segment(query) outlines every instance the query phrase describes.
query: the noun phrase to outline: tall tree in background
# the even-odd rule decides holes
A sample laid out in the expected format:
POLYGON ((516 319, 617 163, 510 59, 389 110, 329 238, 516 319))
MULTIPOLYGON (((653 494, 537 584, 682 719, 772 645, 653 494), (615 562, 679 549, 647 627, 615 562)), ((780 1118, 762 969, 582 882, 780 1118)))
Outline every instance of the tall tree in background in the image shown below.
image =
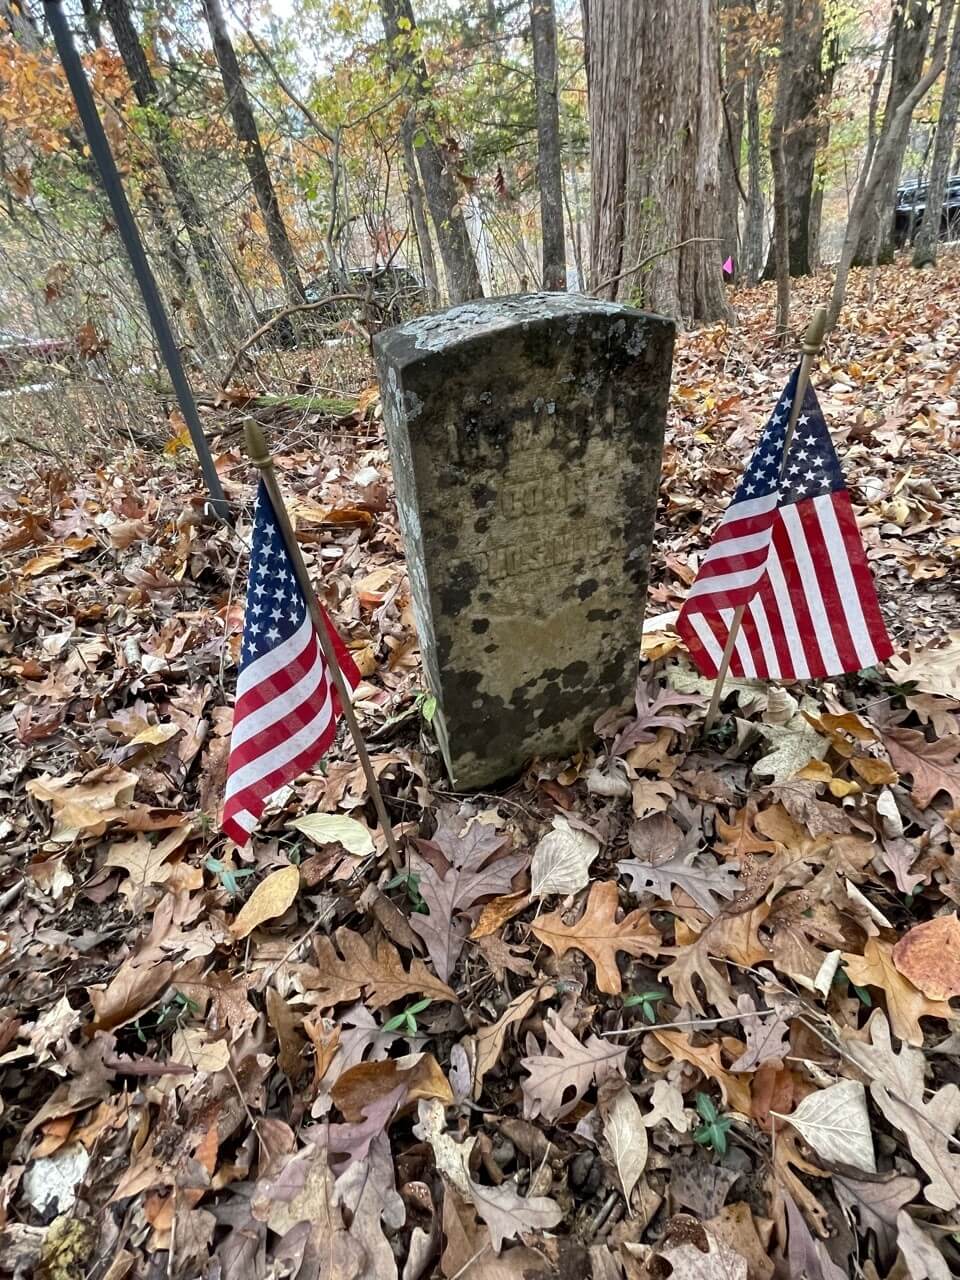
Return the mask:
POLYGON ((749 169, 746 210, 742 243, 742 278, 747 285, 754 286, 759 282, 763 265, 763 245, 765 214, 762 174, 763 156, 759 100, 759 91, 764 68, 756 56, 751 63, 746 85, 745 110, 747 133, 747 158, 749 169))
POLYGON ((732 258, 736 274, 741 270, 740 206, 742 198, 741 158, 745 112, 747 69, 748 8, 741 0, 724 0, 723 10, 724 26, 723 50, 724 54, 722 103, 723 109, 719 161, 721 212, 720 210, 721 260, 732 258))
POLYGON ((770 129, 769 144, 773 185, 773 229, 770 252, 777 289, 776 331, 781 343, 786 340, 789 330, 790 288, 790 230, 799 213, 791 208, 789 201, 785 139, 791 99, 791 80, 795 56, 796 24, 803 0, 782 0, 782 28, 774 109, 770 129))
POLYGON ((228 106, 257 203, 263 218, 271 251, 279 270, 286 294, 291 303, 302 301, 304 294, 301 277, 267 164, 250 100, 243 82, 241 70, 224 18, 219 0, 203 0, 203 8, 224 86, 228 106))
MULTIPOLYGON (((811 216, 819 126, 820 99, 822 90, 821 61, 824 33, 824 15, 821 0, 782 0, 782 36, 778 75, 777 102, 782 113, 783 180, 785 184, 782 201, 776 188, 777 176, 774 172, 774 209, 780 206, 788 212, 788 268, 790 277, 808 275, 813 269, 810 234, 811 216)), ((775 248, 778 232, 775 226, 764 276, 771 279, 776 278, 775 248)))
POLYGON ((914 241, 913 266, 919 268, 935 262, 946 186, 950 173, 950 166, 960 103, 960 16, 954 22, 953 34, 946 69, 945 79, 924 211, 920 226, 914 241))
POLYGON ((894 157, 902 154, 913 111, 944 70, 948 31, 956 0, 942 0, 929 65, 891 116, 885 117, 882 131, 878 134, 875 127, 877 101, 882 83, 882 69, 875 84, 870 106, 867 148, 848 218, 830 305, 829 325, 835 325, 843 305, 847 277, 857 251, 868 211, 875 209, 878 191, 884 182, 894 157))
POLYGON ((538 183, 539 187, 542 249, 542 287, 549 291, 565 290, 566 286, 566 268, 558 88, 556 19, 554 0, 530 0, 530 18, 535 78, 538 148, 538 183))
POLYGON ((830 105, 836 73, 841 61, 841 47, 840 36, 835 28, 825 33, 821 52, 820 85, 816 149, 818 161, 815 165, 813 191, 808 225, 809 257, 811 269, 815 271, 820 264, 819 250, 825 182, 825 177, 821 165, 829 144, 831 127, 830 105))
POLYGON ((930 0, 894 0, 888 36, 891 75, 874 162, 883 150, 887 157, 875 184, 870 204, 865 213, 852 265, 868 265, 874 261, 891 262, 894 254, 893 225, 897 189, 908 140, 912 108, 905 115, 900 111, 922 77, 935 6, 930 0), (892 131, 892 143, 888 146, 883 144, 892 131))
POLYGON ((731 316, 722 285, 719 224, 719 149, 721 125, 718 0, 588 0, 590 137, 592 177, 592 272, 594 289, 610 299, 641 291, 645 306, 688 321, 714 322, 731 316))
POLYGON ((460 194, 455 176, 445 161, 433 132, 434 122, 429 104, 430 84, 426 66, 419 49, 417 27, 410 0, 380 0, 380 8, 392 66, 396 74, 402 78, 413 145, 431 218, 435 229, 450 300, 456 302, 482 296, 483 292, 474 252, 460 204, 460 194))
POLYGON ((200 275, 220 313, 221 327, 231 334, 238 330, 240 317, 236 299, 228 281, 215 240, 207 225, 186 171, 154 78, 132 21, 127 0, 104 0, 103 8, 138 101, 145 109, 146 126, 175 204, 185 227, 196 258, 200 275))
POLYGON ((534 52, 534 76, 536 80, 536 176, 540 189, 540 237, 543 242, 543 289, 567 289, 567 257, 563 239, 563 179, 561 169, 561 142, 559 138, 559 93, 557 81, 557 17, 552 0, 530 0, 530 36, 534 52))

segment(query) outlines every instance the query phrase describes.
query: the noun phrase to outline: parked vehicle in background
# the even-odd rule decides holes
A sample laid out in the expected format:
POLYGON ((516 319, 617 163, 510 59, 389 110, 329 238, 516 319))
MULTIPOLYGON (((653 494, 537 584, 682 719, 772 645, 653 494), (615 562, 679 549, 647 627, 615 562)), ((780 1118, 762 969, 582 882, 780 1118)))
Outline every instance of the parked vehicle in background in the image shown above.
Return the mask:
POLYGON ((31 381, 35 374, 40 372, 37 366, 48 365, 76 358, 78 354, 77 345, 70 340, 46 338, 0 328, 0 386, 8 387, 31 381))
MULTIPOLYGON (((369 298, 383 308, 383 325, 387 327, 400 323, 426 305, 427 295, 422 282, 415 272, 403 267, 389 266, 376 268, 368 267, 351 269, 348 273, 349 291, 369 298)), ((318 337, 329 336, 336 331, 338 325, 355 311, 357 304, 350 300, 331 302, 314 310, 286 316, 275 325, 265 340, 272 347, 295 347, 318 337)), ((317 302, 345 291, 331 273, 310 280, 304 287, 306 302, 317 302)), ((285 311, 286 304, 268 308, 260 313, 261 323, 285 311)))
MULTIPOLYGON (((898 187, 894 226, 894 240, 899 249, 911 244, 920 225, 926 205, 929 184, 913 181, 898 187)), ((938 239, 946 241, 960 237, 960 175, 949 178, 946 185, 938 239)))

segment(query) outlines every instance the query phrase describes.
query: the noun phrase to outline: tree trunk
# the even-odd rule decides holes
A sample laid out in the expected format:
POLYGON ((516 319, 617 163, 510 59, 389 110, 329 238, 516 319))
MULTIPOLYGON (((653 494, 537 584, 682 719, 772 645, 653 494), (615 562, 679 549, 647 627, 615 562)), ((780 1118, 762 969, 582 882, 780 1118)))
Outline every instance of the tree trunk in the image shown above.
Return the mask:
POLYGON ((424 60, 414 52, 413 39, 417 31, 411 0, 380 0, 380 7, 392 68, 401 78, 413 126, 412 139, 418 162, 427 203, 436 233, 451 302, 459 302, 483 295, 475 256, 461 207, 456 177, 447 164, 433 135, 429 102, 430 84, 424 60))
MULTIPOLYGON (((785 200, 789 211, 789 275, 794 276, 810 275, 813 269, 809 237, 811 205, 813 196, 818 135, 821 86, 821 62, 824 28, 822 0, 783 0, 783 31, 779 74, 785 96, 783 123, 784 170, 786 182, 785 200)), ((764 274, 767 279, 776 278, 774 236, 764 274)))
POLYGON ((762 151, 758 88, 763 69, 755 65, 751 70, 746 89, 747 154, 749 169, 746 214, 744 228, 742 257, 743 277, 746 284, 752 288, 759 282, 763 265, 764 201, 762 182, 762 151))
POLYGON ((203 8, 224 86, 228 106, 254 193, 264 222, 271 251, 280 273, 288 300, 294 305, 304 299, 303 284, 267 164, 250 100, 243 82, 241 70, 225 21, 219 0, 202 0, 203 8))
POLYGON ((950 165, 960 103, 960 20, 955 22, 948 60, 924 212, 914 243, 913 266, 918 268, 935 263, 947 180, 950 176, 950 165))
POLYGON ((530 18, 535 80, 538 144, 538 180, 540 199, 542 254, 542 288, 548 291, 561 291, 566 289, 566 269, 558 89, 556 20, 553 0, 530 0, 530 18))
POLYGON ((789 208, 785 136, 787 124, 795 98, 792 82, 795 74, 797 5, 794 0, 783 0, 782 19, 783 23, 774 112, 770 130, 770 153, 773 182, 774 223, 770 257, 773 261, 777 290, 776 333, 782 345, 789 334, 791 228, 803 211, 789 208))
POLYGON ((677 318, 712 323, 732 316, 723 289, 720 252, 718 163, 721 121, 718 46, 717 0, 590 0, 590 103, 592 190, 592 274, 594 290, 607 298, 642 296, 644 305, 677 318))
MULTIPOLYGON (((827 108, 832 96, 836 72, 841 56, 840 38, 834 34, 822 54, 816 151, 819 158, 827 151, 830 135, 830 117, 827 108)), ((810 268, 815 272, 820 264, 820 237, 824 191, 824 177, 815 163, 813 192, 810 206, 808 236, 810 268)))
POLYGON ((230 335, 239 329, 240 317, 236 299, 226 277, 215 241, 206 225, 195 195, 188 180, 168 118, 160 102, 159 92, 130 16, 127 0, 104 0, 103 11, 109 23, 139 104, 150 109, 145 115, 149 134, 197 260, 200 275, 222 315, 230 335))
MULTIPOLYGON (((933 9, 927 0, 902 0, 893 6, 890 34, 893 49, 891 78, 876 155, 880 154, 881 146, 901 106, 921 77, 932 25, 933 9)), ((897 189, 909 135, 910 116, 898 126, 895 144, 882 148, 886 157, 883 170, 877 177, 874 196, 864 218, 852 265, 867 265, 873 260, 875 249, 880 262, 892 262, 894 253, 893 226, 897 189)))
POLYGON ((913 111, 944 70, 947 35, 955 0, 942 0, 937 29, 931 52, 931 61, 925 73, 901 102, 889 121, 885 118, 883 133, 876 141, 871 137, 849 216, 840 258, 837 268, 829 315, 829 327, 835 326, 843 305, 847 276, 860 242, 867 213, 872 206, 892 158, 904 143, 913 111))
POLYGON ((103 47, 101 23, 101 16, 95 0, 80 0, 84 19, 84 23, 93 46, 98 49, 103 47))
POLYGON ((747 11, 741 0, 724 0, 725 7, 731 10, 724 42, 723 118, 721 128, 719 163, 721 209, 720 213, 721 257, 724 262, 729 258, 733 260, 735 278, 741 268, 740 204, 741 200, 741 156, 745 106, 747 11))
POLYGON ((14 0, 0 0, 0 35, 7 29, 19 45, 28 50, 37 50, 41 44, 41 38, 33 19, 28 10, 14 0))
POLYGON ((438 277, 433 249, 413 142, 412 118, 408 114, 401 127, 405 171, 407 179, 407 192, 420 258, 424 287, 429 307, 433 310, 439 303, 438 277))

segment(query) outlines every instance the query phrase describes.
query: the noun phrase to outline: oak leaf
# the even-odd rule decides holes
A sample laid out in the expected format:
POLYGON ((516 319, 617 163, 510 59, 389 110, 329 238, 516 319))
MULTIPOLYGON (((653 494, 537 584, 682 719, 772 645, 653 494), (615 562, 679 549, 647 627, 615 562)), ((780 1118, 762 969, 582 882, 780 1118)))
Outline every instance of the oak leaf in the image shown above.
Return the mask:
POLYGON ((481 1094, 485 1075, 496 1065, 499 1060, 507 1030, 512 1025, 521 1023, 535 1005, 554 989, 550 987, 536 987, 523 992, 510 1003, 496 1022, 479 1027, 473 1037, 475 1056, 473 1062, 472 1096, 476 1100, 481 1094))
POLYGON ((915 1178, 903 1175, 895 1175, 884 1180, 864 1181, 834 1174, 833 1181, 838 1200, 843 1207, 857 1210, 862 1231, 872 1230, 876 1236, 882 1261, 889 1262, 896 1248, 896 1231, 897 1215, 904 1206, 914 1200, 920 1191, 920 1182, 915 1178))
POLYGON ((716 916, 721 908, 717 898, 731 899, 737 891, 737 865, 733 863, 718 867, 710 855, 704 855, 703 865, 694 865, 691 855, 677 854, 657 864, 633 859, 620 860, 618 867, 630 879, 632 892, 639 893, 651 891, 669 903, 674 888, 680 889, 710 916, 716 916))
POLYGON ((673 948, 664 948, 662 953, 675 956, 673 962, 660 970, 659 979, 670 984, 677 1005, 690 1007, 702 1015, 706 1012, 693 981, 697 977, 702 982, 707 1002, 714 1007, 724 1016, 733 1015, 736 1011, 729 980, 714 964, 709 955, 707 936, 703 935, 693 943, 673 948))
POLYGON ((725 1100, 738 1112, 749 1116, 751 1104, 750 1089, 747 1082, 739 1079, 724 1068, 720 1060, 720 1047, 716 1042, 703 1046, 692 1045, 691 1035, 676 1030, 654 1029, 653 1034, 672 1054, 675 1059, 688 1062, 695 1066, 706 1076, 718 1083, 725 1100))
POLYGON ((556 1052, 552 1054, 543 1053, 521 1059, 521 1064, 531 1077, 523 1082, 524 1114, 528 1120, 541 1114, 548 1122, 559 1119, 573 1109, 592 1084, 600 1084, 611 1076, 625 1075, 627 1048, 592 1035, 583 1043, 563 1024, 555 1012, 551 1012, 545 1023, 546 1041, 556 1052))
POLYGON ((593 884, 583 914, 573 926, 564 924, 562 911, 557 911, 541 917, 531 928, 534 935, 561 958, 570 947, 583 952, 595 965, 598 990, 610 994, 619 994, 622 986, 616 955, 622 951, 634 956, 659 954, 661 936, 652 925, 648 913, 636 910, 617 923, 618 891, 615 883, 607 881, 593 884))
POLYGON ((547 1270, 547 1263, 534 1249, 518 1246, 503 1250, 499 1256, 493 1255, 490 1245, 490 1230, 479 1222, 473 1206, 450 1185, 444 1187, 442 1226, 445 1245, 440 1262, 442 1275, 460 1280, 526 1280, 530 1275, 547 1270))
POLYGON ((508 840, 494 827, 475 820, 461 832, 462 818, 447 816, 429 844, 440 850, 441 862, 438 870, 436 855, 430 859, 418 854, 410 862, 419 877, 419 890, 429 912, 410 915, 409 924, 423 940, 439 977, 445 982, 453 972, 471 925, 462 914, 481 899, 509 894, 514 876, 528 861, 526 852, 498 857, 508 840))
POLYGON ((462 1197, 472 1203, 489 1229, 494 1253, 499 1254, 505 1240, 515 1238, 524 1231, 541 1232, 558 1224, 564 1215, 557 1201, 541 1196, 520 1196, 512 1182, 506 1182, 496 1187, 483 1186, 472 1178, 469 1171, 469 1161, 476 1137, 457 1144, 446 1130, 443 1105, 434 1099, 419 1102, 419 1123, 413 1131, 431 1145, 438 1170, 462 1197))
POLYGON ((912 1280, 951 1280, 952 1274, 942 1252, 929 1232, 923 1230, 917 1221, 903 1209, 897 1215, 898 1242, 912 1280))
POLYGON ((362 995, 373 1008, 379 1008, 412 994, 422 995, 434 1000, 457 1002, 457 995, 429 971, 423 961, 416 957, 412 959, 409 972, 405 971, 397 949, 383 938, 372 948, 362 936, 346 928, 340 928, 333 937, 318 936, 314 943, 318 964, 302 974, 305 990, 316 996, 319 1008, 330 1008, 339 1003, 356 1000, 362 995))
POLYGON ((960 805, 960 736, 950 735, 929 743, 922 731, 899 727, 884 731, 884 743, 897 770, 902 774, 909 773, 913 778, 912 801, 920 809, 926 809, 940 792, 945 792, 951 796, 954 806, 960 805))
POLYGON ((348 1123, 360 1123, 371 1104, 402 1086, 406 1092, 405 1103, 425 1098, 435 1098, 446 1104, 452 1104, 454 1100, 452 1090, 435 1057, 428 1053, 414 1053, 403 1057, 359 1063, 341 1073, 331 1090, 332 1099, 348 1123))
POLYGON ((954 1016, 949 1004, 929 999, 901 974, 894 962, 892 945, 875 938, 869 938, 866 943, 863 956, 847 953, 842 956, 850 980, 860 987, 873 986, 885 992, 887 1011, 895 1033, 909 1044, 915 1046, 923 1046, 923 1033, 919 1019, 924 1016, 948 1019, 954 1016))
POLYGON ((781 1064, 789 1052, 789 1025, 781 1009, 768 1011, 768 1016, 753 1017, 757 1011, 752 997, 743 993, 737 999, 737 1009, 744 1017, 739 1026, 747 1045, 746 1051, 731 1066, 732 1072, 752 1072, 765 1065, 772 1063, 781 1064))
POLYGON ((911 928, 893 947, 893 961, 897 969, 929 999, 946 1001, 960 993, 960 919, 955 913, 940 916, 911 928))

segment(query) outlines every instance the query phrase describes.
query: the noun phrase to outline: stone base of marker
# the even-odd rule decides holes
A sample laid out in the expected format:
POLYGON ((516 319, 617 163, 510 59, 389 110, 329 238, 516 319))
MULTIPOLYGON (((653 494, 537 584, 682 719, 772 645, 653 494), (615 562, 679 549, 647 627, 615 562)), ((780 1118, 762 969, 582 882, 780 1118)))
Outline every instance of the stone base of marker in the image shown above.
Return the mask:
POLYGON ((478 788, 511 774, 533 757, 568 754, 593 738, 592 726, 598 715, 630 698, 636 679, 674 339, 673 322, 616 304, 563 294, 538 294, 472 302, 386 330, 375 342, 401 524, 426 675, 438 704, 435 724, 451 781, 458 788, 478 788))

